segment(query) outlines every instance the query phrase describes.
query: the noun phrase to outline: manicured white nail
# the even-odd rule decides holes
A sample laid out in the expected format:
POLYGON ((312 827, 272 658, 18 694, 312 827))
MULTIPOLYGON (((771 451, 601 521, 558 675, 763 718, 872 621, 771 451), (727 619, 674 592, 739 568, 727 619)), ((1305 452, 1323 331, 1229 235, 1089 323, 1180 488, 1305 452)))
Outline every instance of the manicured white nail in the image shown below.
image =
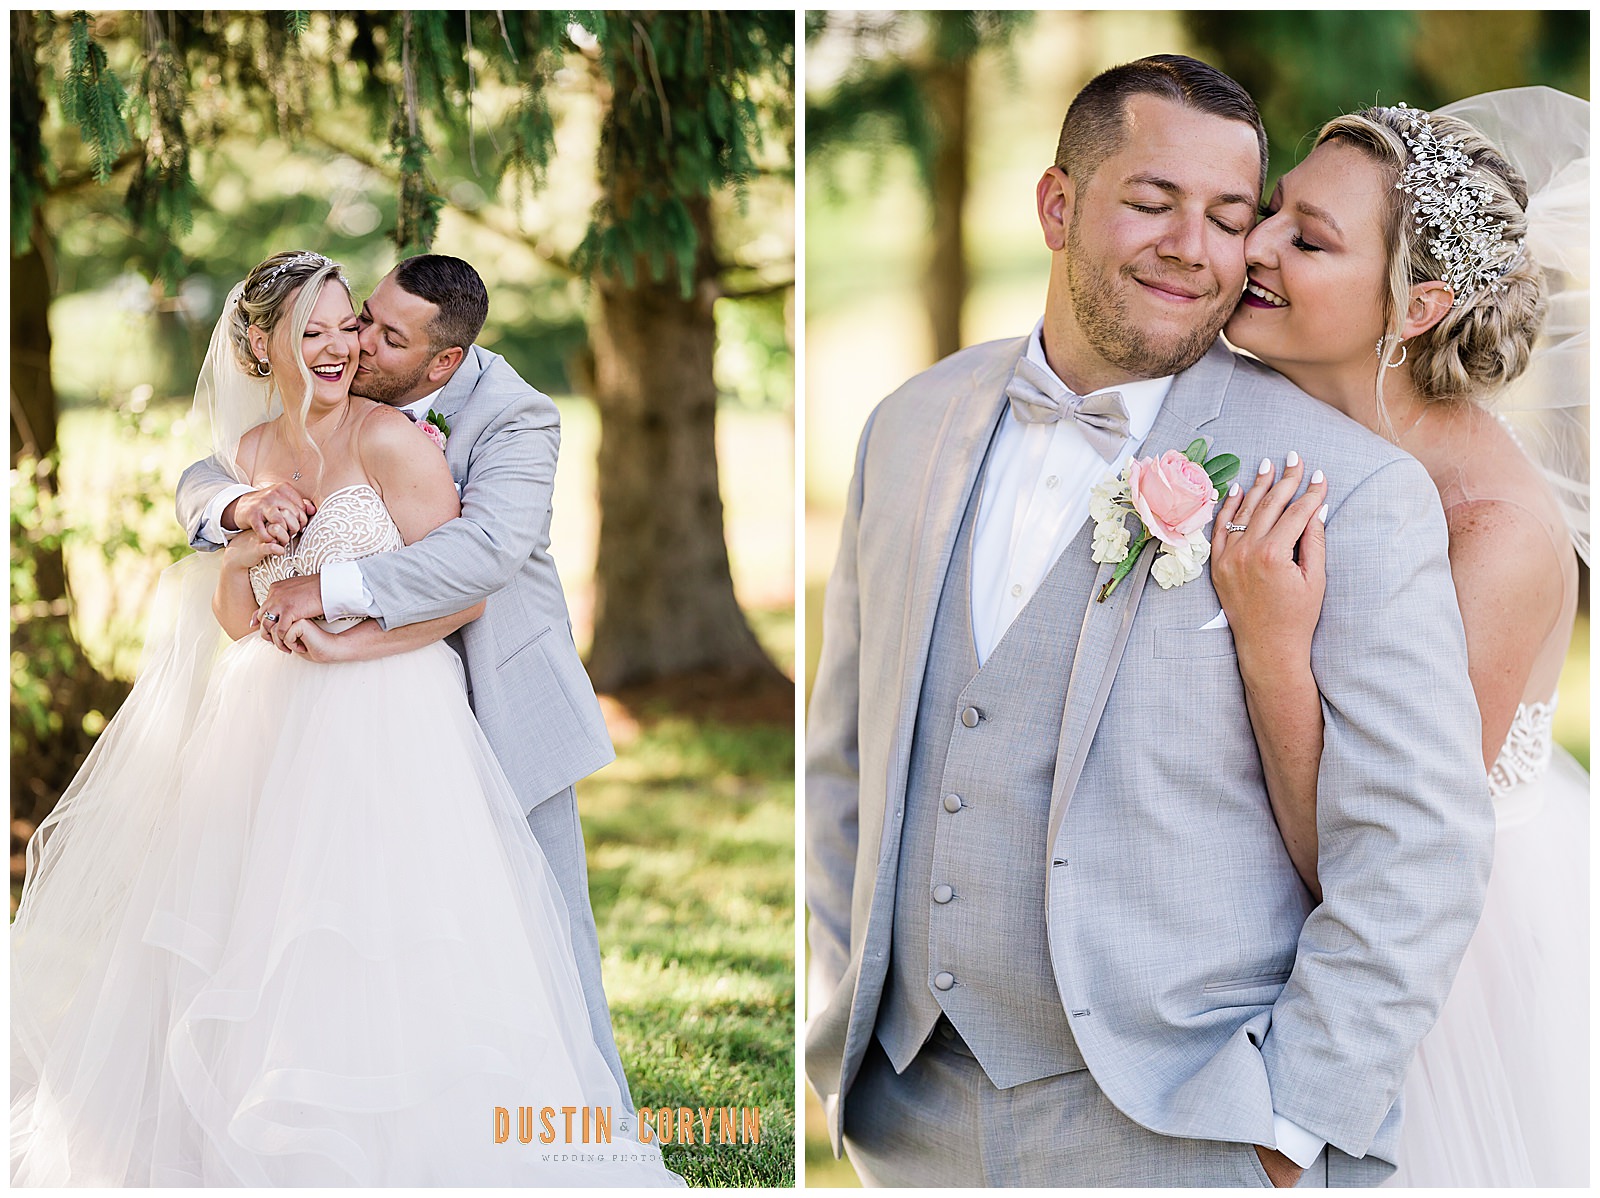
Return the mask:
POLYGON ((1273 468, 1270 458, 1263 458, 1258 470, 1258 474, 1262 475, 1270 473, 1273 468))
POLYGON ((1322 483, 1324 480, 1324 473, 1319 469, 1313 472, 1313 474, 1310 481, 1313 485, 1322 483))
POLYGON ((1292 450, 1288 452, 1286 459, 1286 468, 1293 468, 1299 464, 1299 458, 1298 453, 1292 450))
POLYGON ((1325 504, 1318 510, 1318 518, 1321 523, 1325 524, 1329 513, 1329 505, 1325 504))
POLYGON ((1241 492, 1241 487, 1238 482, 1234 482, 1230 486, 1227 493, 1229 497, 1237 497, 1241 492))

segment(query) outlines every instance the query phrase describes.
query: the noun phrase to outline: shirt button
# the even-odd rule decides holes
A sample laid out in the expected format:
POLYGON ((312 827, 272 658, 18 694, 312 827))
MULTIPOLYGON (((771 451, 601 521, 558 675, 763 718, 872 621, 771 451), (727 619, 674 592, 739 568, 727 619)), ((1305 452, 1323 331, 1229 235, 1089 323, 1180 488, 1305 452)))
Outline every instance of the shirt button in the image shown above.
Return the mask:
POLYGON ((943 904, 950 902, 953 897, 953 888, 947 884, 940 884, 933 889, 933 898, 936 903, 943 904))
POLYGON ((1055 489, 1059 484, 1059 477, 1055 475, 1046 477, 1045 484, 1048 489, 1055 489))
POLYGON ((935 988, 941 991, 947 991, 954 987, 955 981, 953 974, 946 971, 942 971, 935 976, 934 981, 935 988))
POLYGON ((969 707, 963 710, 960 717, 963 725, 969 729, 974 728, 978 725, 980 717, 978 710, 974 707, 969 707))
POLYGON ((943 804, 944 808, 947 812, 954 813, 959 811, 963 804, 959 795, 952 793, 946 795, 943 800, 943 804))
POLYGON ((1023 590, 1021 584, 1015 584, 1010 588, 1010 592, 1013 597, 1020 597, 1023 590))

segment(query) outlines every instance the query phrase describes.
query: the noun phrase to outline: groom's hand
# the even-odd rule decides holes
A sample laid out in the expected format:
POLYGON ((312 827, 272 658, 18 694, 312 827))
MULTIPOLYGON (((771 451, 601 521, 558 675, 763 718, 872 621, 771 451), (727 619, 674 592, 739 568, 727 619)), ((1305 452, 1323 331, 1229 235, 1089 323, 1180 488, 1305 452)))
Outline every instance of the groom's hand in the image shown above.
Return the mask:
POLYGON ((254 530, 264 541, 269 540, 285 546, 301 531, 315 510, 315 504, 289 483, 279 483, 270 487, 246 493, 228 504, 223 511, 220 521, 225 529, 254 530))
POLYGON ((1294 1187, 1302 1177, 1303 1169, 1287 1156, 1277 1150, 1255 1145, 1255 1150, 1267 1174, 1276 1188, 1294 1187))
POLYGON ((320 575, 303 575, 272 582, 253 622, 258 622, 263 638, 270 640, 279 648, 286 652, 292 651, 283 641, 284 634, 298 621, 311 619, 323 615, 320 575), (277 615, 277 620, 268 619, 268 615, 277 615))

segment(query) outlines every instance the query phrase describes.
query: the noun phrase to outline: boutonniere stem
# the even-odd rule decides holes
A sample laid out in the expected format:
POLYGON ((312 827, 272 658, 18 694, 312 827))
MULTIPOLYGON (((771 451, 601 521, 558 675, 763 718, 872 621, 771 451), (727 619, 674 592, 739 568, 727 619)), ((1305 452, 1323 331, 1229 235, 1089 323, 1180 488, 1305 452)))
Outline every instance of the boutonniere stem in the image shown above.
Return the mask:
POLYGON ((1199 437, 1184 451, 1170 450, 1158 456, 1131 460, 1120 475, 1097 484, 1091 493, 1090 514, 1095 523, 1092 561, 1117 567, 1097 595, 1097 602, 1105 602, 1138 561, 1145 547, 1153 540, 1160 546, 1151 575, 1164 590, 1198 578, 1210 555, 1210 545, 1202 530, 1213 516, 1221 487, 1225 487, 1239 471, 1240 460, 1231 453, 1207 458, 1207 440, 1199 437), (1138 534, 1131 533, 1125 523, 1130 513, 1138 520, 1138 534))

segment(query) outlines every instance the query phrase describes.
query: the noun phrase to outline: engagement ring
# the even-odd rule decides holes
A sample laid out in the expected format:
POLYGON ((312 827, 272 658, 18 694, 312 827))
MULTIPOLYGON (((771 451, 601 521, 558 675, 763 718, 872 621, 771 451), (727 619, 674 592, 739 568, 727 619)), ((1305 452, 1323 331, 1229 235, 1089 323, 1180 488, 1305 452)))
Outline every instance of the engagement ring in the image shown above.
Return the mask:
POLYGON ((1247 531, 1247 525, 1238 524, 1230 522, 1226 522, 1225 527, 1228 532, 1237 533, 1247 531))
POLYGON ((264 618, 267 622, 276 623, 279 621, 280 617, 278 613, 267 613, 264 618))

